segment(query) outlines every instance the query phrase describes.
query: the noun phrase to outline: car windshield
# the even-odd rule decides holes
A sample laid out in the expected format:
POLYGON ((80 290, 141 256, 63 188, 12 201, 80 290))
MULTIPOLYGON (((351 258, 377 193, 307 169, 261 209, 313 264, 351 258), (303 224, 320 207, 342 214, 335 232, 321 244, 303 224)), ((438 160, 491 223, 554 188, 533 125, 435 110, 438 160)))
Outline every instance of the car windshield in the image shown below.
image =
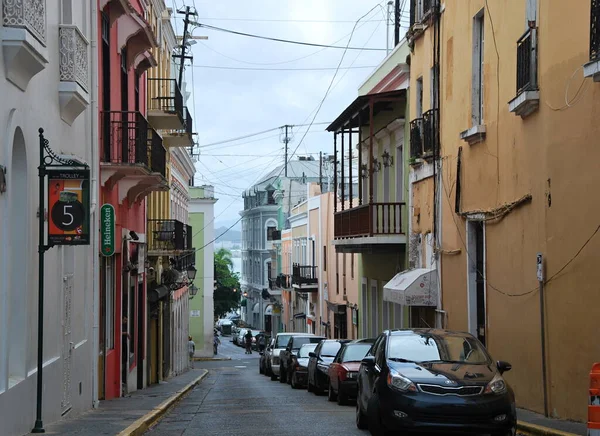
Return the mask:
POLYGON ((253 336, 256 336, 262 332, 259 330, 253 330, 251 331, 253 336))
POLYGON ((342 358, 342 362, 352 362, 361 361, 369 350, 371 348, 371 344, 366 343, 364 344, 354 344, 346 346, 345 350, 344 350, 342 358))
POLYGON ((322 347, 321 350, 321 356, 328 357, 334 357, 337 353, 341 346, 340 342, 335 341, 333 342, 325 342, 322 347))
POLYGON ((390 360, 422 362, 436 362, 482 364, 488 364, 491 360, 486 351, 474 337, 460 335, 424 333, 415 332, 415 333, 399 335, 392 335, 389 340, 388 347, 387 356, 390 360))
POLYGON ((313 352, 317 345, 316 343, 314 344, 309 344, 303 345, 300 349, 298 353, 298 358, 308 358, 310 352, 313 352))
POLYGON ((324 339, 320 337, 296 337, 292 339, 294 340, 292 345, 293 349, 299 349, 302 345, 312 343, 317 343, 324 339))
POLYGON ((291 335, 278 335, 276 341, 275 348, 285 348, 287 345, 291 337, 291 335))

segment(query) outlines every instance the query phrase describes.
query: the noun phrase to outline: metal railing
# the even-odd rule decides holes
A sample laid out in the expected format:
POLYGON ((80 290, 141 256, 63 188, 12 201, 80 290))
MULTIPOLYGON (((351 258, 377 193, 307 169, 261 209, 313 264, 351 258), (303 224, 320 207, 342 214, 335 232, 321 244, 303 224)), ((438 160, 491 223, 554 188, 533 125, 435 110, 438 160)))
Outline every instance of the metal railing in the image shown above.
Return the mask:
POLYGON ((517 95, 518 95, 525 91, 537 89, 537 33, 535 28, 530 28, 521 36, 517 42, 517 75, 516 79, 517 87, 517 95))
POLYGON ((439 152, 439 124, 438 109, 431 109, 423 114, 422 132, 423 144, 423 154, 426 156, 437 156, 439 152))
POLYGON ((590 61, 596 61, 600 60, 600 0, 591 0, 591 8, 590 31, 590 50, 589 54, 590 58, 590 61))
POLYGON ((362 237, 380 235, 400 235, 405 233, 403 226, 403 213, 406 206, 402 201, 397 203, 376 203, 368 204, 345 210, 336 212, 334 216, 334 236, 336 239, 352 237, 362 237))
POLYGON ((176 113, 181 119, 183 122, 183 110, 184 112, 183 97, 175 79, 148 78, 148 83, 149 105, 148 110, 158 110, 167 112, 176 113))
POLYGON ((148 241, 147 241, 149 253, 154 252, 180 252, 192 250, 192 227, 177 220, 169 219, 148 219, 147 228, 148 241))
POLYGON ((102 127, 101 134, 101 142, 103 146, 102 158, 102 162, 109 163, 142 164, 148 166, 148 137, 149 129, 148 122, 144 116, 139 112, 129 111, 102 111, 101 116, 102 127))
POLYGON ((417 23, 421 23, 425 19, 432 13, 436 4, 437 0, 411 0, 410 5, 410 27, 417 23))
POLYGON ((2 0, 3 27, 11 27, 24 28, 36 38, 42 45, 46 46, 46 35, 47 31, 46 14, 46 0, 2 0))
POLYGON ((423 154, 423 144, 424 140, 423 135, 423 118, 418 118, 410 121, 410 158, 420 158, 423 154))
POLYGON ((188 106, 184 107, 184 117, 185 131, 190 135, 194 134, 193 133, 193 121, 190 110, 189 111, 188 106))
POLYGON ((83 89, 88 90, 88 51, 89 43, 76 25, 60 25, 59 30, 59 67, 60 81, 71 82, 77 82, 83 89))
POLYGON ((150 140, 150 148, 149 152, 150 156, 150 168, 152 172, 159 173, 165 177, 166 177, 166 150, 163 145, 163 141, 161 137, 155 130, 151 128, 149 133, 151 137, 150 140))
POLYGON ((305 285, 313 285, 318 284, 317 267, 315 266, 302 266, 299 264, 293 264, 292 273, 292 283, 300 286, 305 285))

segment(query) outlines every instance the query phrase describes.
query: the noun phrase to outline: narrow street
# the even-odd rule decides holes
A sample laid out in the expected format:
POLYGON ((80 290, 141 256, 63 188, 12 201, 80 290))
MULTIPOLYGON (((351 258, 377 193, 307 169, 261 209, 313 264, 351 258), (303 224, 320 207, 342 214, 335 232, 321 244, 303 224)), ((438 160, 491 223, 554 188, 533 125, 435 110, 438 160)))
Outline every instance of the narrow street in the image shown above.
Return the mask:
POLYGON ((232 361, 196 362, 196 366, 210 370, 209 376, 160 421, 158 425, 146 433, 148 436, 195 435, 245 436, 256 435, 355 435, 368 434, 357 429, 355 425, 354 406, 341 407, 334 403, 328 402, 326 396, 317 396, 304 390, 294 390, 288 385, 272 381, 258 372, 258 362, 259 354, 245 355, 243 349, 232 344, 229 338, 222 338, 222 344, 219 349, 219 355, 230 356, 232 361))

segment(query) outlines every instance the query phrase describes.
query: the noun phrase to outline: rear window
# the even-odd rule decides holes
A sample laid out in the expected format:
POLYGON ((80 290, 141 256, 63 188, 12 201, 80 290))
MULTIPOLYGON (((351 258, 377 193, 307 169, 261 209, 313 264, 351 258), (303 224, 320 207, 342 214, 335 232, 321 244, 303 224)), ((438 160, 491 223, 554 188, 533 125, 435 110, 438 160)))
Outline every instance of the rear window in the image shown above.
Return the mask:
POLYGON ((302 345, 312 343, 317 343, 324 339, 323 338, 317 337, 295 337, 294 336, 292 345, 293 349, 297 349, 301 347, 302 345))
POLYGON ((305 358, 309 357, 309 353, 314 351, 317 345, 316 342, 315 344, 311 344, 305 345, 301 347, 298 353, 298 357, 301 358, 305 358))
POLYGON ((346 346, 345 350, 344 350, 342 358, 342 362, 356 362, 360 361, 364 358, 371 347, 371 344, 355 344, 346 346))
POLYGON ((330 357, 335 357, 341 346, 340 342, 334 341, 336 342, 325 342, 322 347, 321 350, 321 356, 330 357))
POLYGON ((278 335, 276 341, 275 348, 285 348, 287 345, 291 337, 291 335, 278 335))

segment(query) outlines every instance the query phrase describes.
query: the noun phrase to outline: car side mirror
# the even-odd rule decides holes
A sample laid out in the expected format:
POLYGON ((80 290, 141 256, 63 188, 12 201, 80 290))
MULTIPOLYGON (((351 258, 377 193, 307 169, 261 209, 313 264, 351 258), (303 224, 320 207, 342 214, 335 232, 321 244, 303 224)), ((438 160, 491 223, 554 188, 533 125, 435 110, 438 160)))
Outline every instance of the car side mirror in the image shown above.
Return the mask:
POLYGON ((509 363, 505 361, 498 361, 496 365, 497 365, 498 371, 502 374, 512 369, 512 365, 509 363))
POLYGON ((361 363, 365 365, 365 366, 369 368, 373 368, 375 365, 375 357, 373 356, 366 356, 362 359, 361 363))
POLYGON ((317 355, 313 352, 309 352, 309 357, 313 358, 317 358, 317 355))

